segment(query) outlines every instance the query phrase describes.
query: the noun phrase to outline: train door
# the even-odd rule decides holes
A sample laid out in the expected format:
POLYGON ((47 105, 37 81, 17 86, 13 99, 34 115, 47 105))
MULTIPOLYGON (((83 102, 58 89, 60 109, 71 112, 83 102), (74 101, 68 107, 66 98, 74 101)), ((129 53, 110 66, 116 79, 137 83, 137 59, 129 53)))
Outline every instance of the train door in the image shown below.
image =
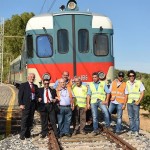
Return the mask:
POLYGON ((63 71, 67 71, 69 72, 71 77, 73 77, 75 75, 75 71, 74 62, 75 64, 73 57, 73 45, 72 38, 73 40, 72 29, 72 15, 63 15, 57 16, 58 15, 54 16, 54 30, 55 35, 54 39, 57 41, 54 41, 54 55, 53 59, 55 60, 54 64, 55 63, 57 69, 55 69, 56 73, 54 74, 57 76, 61 76, 61 74, 63 71))
POLYGON ((55 39, 57 39, 57 42, 55 42, 55 48, 54 50, 56 54, 55 55, 55 61, 58 63, 57 66, 62 73, 65 70, 70 72, 71 77, 77 75, 81 76, 82 80, 87 80, 87 77, 89 73, 86 68, 84 62, 88 62, 90 56, 89 51, 89 36, 89 32, 91 28, 91 16, 89 15, 79 15, 73 14, 69 15, 54 16, 54 25, 55 35, 55 39))
POLYGON ((82 14, 84 15, 76 15, 75 18, 75 30, 76 48, 76 74, 81 77, 82 81, 86 81, 85 82, 89 80, 90 77, 91 79, 91 72, 89 71, 91 66, 89 66, 89 62, 91 61, 92 51, 92 49, 90 49, 90 41, 92 40, 90 34, 91 36, 91 27, 92 19, 91 15, 86 15, 82 14))

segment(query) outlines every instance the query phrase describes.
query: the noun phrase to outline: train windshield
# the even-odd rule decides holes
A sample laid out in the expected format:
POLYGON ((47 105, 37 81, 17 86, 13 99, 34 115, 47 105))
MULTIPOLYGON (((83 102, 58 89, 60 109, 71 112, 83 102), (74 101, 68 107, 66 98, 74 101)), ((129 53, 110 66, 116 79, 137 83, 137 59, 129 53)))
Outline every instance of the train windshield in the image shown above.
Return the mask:
POLYGON ((108 55, 109 51, 108 40, 108 36, 104 34, 98 34, 94 36, 93 46, 94 54, 97 56, 104 56, 108 55))
POLYGON ((38 57, 48 57, 52 56, 53 52, 52 47, 52 42, 50 41, 52 41, 50 36, 48 35, 40 35, 42 36, 38 36, 37 39, 37 53, 38 57))

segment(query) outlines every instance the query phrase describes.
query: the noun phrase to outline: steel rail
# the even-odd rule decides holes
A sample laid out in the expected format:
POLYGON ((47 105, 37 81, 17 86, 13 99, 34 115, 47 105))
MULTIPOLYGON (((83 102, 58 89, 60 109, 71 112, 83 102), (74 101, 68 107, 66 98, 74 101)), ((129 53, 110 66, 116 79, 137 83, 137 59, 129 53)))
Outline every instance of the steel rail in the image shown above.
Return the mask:
POLYGON ((50 130, 48 135, 49 139, 49 141, 48 145, 49 143, 48 147, 49 145, 49 150, 61 150, 60 146, 58 142, 57 138, 56 138, 54 133, 53 130, 50 130))
POLYGON ((106 135, 109 139, 113 140, 116 144, 120 145, 122 149, 127 150, 136 150, 136 148, 135 148, 124 140, 117 135, 112 132, 108 129, 104 127, 103 128, 103 132, 107 134, 106 135))

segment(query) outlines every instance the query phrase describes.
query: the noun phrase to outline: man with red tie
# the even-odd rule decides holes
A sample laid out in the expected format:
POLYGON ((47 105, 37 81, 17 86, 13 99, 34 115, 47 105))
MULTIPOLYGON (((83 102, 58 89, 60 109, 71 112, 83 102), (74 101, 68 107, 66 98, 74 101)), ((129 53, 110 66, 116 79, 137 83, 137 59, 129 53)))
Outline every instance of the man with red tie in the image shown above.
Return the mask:
POLYGON ((33 120, 34 116, 35 108, 38 98, 40 98, 37 85, 33 83, 35 79, 35 75, 34 73, 30 73, 28 76, 28 81, 24 83, 21 84, 19 88, 18 99, 19 106, 22 111, 21 127, 20 138, 22 140, 26 139, 24 138, 29 138, 31 136, 31 132, 30 132, 32 128, 33 120))
POLYGON ((38 106, 38 109, 40 113, 41 117, 41 123, 42 127, 41 138, 45 138, 47 136, 48 132, 48 121, 49 121, 51 125, 55 135, 57 138, 57 133, 56 118, 55 111, 56 101, 55 96, 56 98, 56 90, 49 87, 50 81, 49 79, 44 79, 43 81, 44 87, 39 89, 40 94, 42 99, 39 99, 39 103, 40 102, 38 106))

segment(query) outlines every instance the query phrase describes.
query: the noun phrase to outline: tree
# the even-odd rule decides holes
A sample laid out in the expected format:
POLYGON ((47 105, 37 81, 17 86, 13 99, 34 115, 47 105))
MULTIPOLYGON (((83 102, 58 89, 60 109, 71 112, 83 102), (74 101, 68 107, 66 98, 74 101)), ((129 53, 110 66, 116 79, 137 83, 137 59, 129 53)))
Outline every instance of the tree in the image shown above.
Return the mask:
MULTIPOLYGON (((21 50, 23 42, 23 38, 21 38, 13 37, 7 38, 8 37, 4 38, 4 80, 6 80, 9 71, 9 67, 10 61, 14 59, 21 54, 21 50)), ((26 12, 20 15, 13 15, 12 18, 5 21, 5 26, 4 35, 7 36, 23 36, 25 35, 25 31, 26 25, 29 19, 34 16, 34 13, 28 13, 26 12)))

